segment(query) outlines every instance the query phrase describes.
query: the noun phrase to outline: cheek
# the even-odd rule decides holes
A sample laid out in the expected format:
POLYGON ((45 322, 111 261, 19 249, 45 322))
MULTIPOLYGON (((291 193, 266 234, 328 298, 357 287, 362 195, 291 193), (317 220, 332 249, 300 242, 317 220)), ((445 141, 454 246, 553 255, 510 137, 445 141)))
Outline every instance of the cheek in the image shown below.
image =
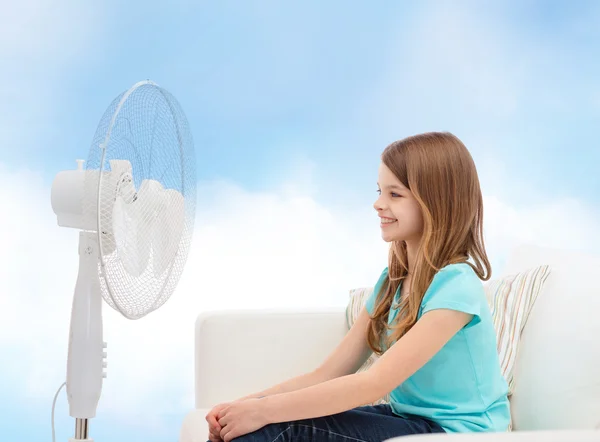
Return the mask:
POLYGON ((419 205, 415 202, 407 202, 408 203, 404 207, 398 208, 397 212, 396 217, 400 222, 401 225, 403 225, 412 231, 421 231, 424 225, 422 213, 419 205))

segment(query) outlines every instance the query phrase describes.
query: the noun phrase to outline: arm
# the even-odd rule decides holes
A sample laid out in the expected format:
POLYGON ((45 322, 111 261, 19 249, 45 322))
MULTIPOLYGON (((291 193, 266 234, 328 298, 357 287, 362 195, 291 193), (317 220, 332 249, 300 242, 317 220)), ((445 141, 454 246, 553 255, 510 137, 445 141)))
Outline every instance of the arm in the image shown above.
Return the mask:
POLYGON ((270 423, 282 422, 330 415, 341 412, 372 402, 388 393, 401 384, 429 360, 465 325, 471 320, 472 315, 452 310, 438 309, 424 314, 411 330, 382 355, 369 371, 353 374, 347 374, 331 380, 296 391, 271 396, 258 400, 270 423))
POLYGON ((325 378, 324 379, 321 373, 316 370, 290 379, 281 383, 275 385, 265 390, 248 395, 238 399, 238 401, 241 401, 254 398, 262 398, 266 396, 294 391, 305 388, 324 381, 329 380, 325 378))

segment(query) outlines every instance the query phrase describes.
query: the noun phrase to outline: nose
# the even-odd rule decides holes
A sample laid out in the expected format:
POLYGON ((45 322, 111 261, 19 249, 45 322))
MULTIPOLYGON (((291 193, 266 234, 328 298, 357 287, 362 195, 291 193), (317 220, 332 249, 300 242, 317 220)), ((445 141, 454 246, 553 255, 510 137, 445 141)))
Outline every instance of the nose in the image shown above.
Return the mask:
POLYGON ((379 196, 376 200, 373 205, 374 209, 378 212, 380 212, 384 210, 384 205, 381 200, 381 196, 379 196))

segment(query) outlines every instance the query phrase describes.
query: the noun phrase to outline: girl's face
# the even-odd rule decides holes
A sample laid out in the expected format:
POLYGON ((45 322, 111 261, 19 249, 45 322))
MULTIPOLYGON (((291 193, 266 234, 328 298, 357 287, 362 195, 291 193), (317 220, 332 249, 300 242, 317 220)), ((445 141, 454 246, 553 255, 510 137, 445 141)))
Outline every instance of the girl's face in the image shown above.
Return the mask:
POLYGON ((418 242, 422 236, 423 228, 423 219, 420 207, 413 195, 396 177, 385 164, 381 163, 379 168, 378 179, 378 188, 379 198, 375 201, 374 206, 380 218, 380 224, 383 240, 387 242, 397 241, 418 242))

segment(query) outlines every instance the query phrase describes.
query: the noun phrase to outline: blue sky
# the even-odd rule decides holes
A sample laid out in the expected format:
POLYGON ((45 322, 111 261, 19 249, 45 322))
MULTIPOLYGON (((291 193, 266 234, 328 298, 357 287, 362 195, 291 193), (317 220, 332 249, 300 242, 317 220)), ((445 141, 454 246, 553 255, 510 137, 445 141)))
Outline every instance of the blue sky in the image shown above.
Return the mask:
MULTIPOLYGON (((379 2, 376 7, 344 2, 190 2, 92 2, 31 0, 3 6, 0 29, 0 198, 5 214, 0 220, 0 347, 10 363, 0 368, 0 395, 14 400, 1 412, 0 431, 33 440, 50 440, 50 405, 55 389, 63 382, 71 298, 77 272, 76 233, 58 228, 50 206, 50 185, 57 172, 75 166, 75 158, 85 158, 98 121, 113 98, 141 79, 151 78, 176 96, 188 116, 195 140, 198 166, 198 220, 187 270, 174 297, 160 310, 141 321, 128 322, 106 308, 105 332, 109 343, 109 373, 94 428, 98 439, 126 440, 125 431, 142 431, 138 438, 150 441, 176 440, 179 422, 192 405, 192 332, 195 315, 206 308, 343 305, 349 288, 373 283, 386 259, 372 207, 380 151, 391 141, 427 130, 451 130, 465 142, 477 162, 486 200, 488 248, 494 263, 502 263, 512 244, 523 241, 556 246, 593 249, 600 246, 600 183, 597 126, 600 119, 600 7, 594 2, 480 2, 379 2), (235 271, 252 297, 223 293, 220 281, 229 274, 232 259, 241 264, 235 271), (139 428, 131 428, 131 412, 140 418, 139 428), (284 296, 276 288, 289 287, 284 296)), ((63 391, 57 410, 57 439, 66 440, 72 429, 63 391)))

